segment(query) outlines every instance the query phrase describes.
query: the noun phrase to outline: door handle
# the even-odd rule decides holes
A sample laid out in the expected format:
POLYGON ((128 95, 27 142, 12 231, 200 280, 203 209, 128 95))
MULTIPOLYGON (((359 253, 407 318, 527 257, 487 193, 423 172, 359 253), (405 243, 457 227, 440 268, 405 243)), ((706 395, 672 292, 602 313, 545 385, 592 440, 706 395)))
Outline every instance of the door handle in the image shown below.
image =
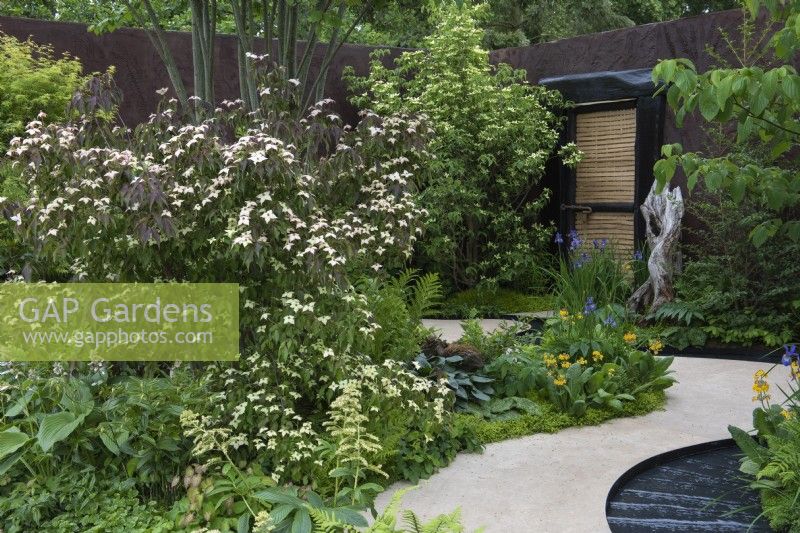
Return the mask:
POLYGON ((561 211, 575 211, 588 214, 592 213, 592 208, 588 206, 582 205, 577 205, 561 204, 561 211))

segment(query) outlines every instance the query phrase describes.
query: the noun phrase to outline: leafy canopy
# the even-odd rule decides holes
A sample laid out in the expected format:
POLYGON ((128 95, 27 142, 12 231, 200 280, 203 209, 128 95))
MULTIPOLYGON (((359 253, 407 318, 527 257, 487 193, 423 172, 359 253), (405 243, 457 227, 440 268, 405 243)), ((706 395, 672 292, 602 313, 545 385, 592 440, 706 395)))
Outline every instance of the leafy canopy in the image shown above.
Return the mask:
POLYGON ((395 62, 395 69, 387 68, 380 60, 386 51, 375 51, 368 76, 362 78, 346 75, 355 94, 354 103, 360 107, 373 109, 380 113, 420 113, 427 116, 436 134, 429 147, 434 156, 423 162, 421 203, 428 213, 426 240, 418 248, 420 262, 456 287, 471 287, 480 283, 503 284, 526 288, 536 283, 535 275, 547 238, 547 231, 538 222, 538 214, 550 195, 538 187, 546 164, 556 145, 561 121, 556 112, 564 104, 557 93, 526 83, 525 72, 504 64, 490 65, 488 51, 481 46, 482 32, 476 24, 479 9, 443 9, 435 33, 423 41, 424 50, 404 52, 395 62))
POLYGON ((668 84, 666 91, 668 104, 675 110, 678 126, 682 125, 686 116, 697 111, 707 122, 723 124, 730 123, 735 127, 735 144, 741 147, 757 143, 767 148, 769 155, 761 161, 742 162, 728 154, 716 157, 707 157, 695 152, 685 153, 680 144, 666 145, 662 150, 664 158, 655 164, 656 177, 662 185, 672 179, 678 167, 683 169, 692 190, 701 178, 709 190, 727 192, 737 204, 748 195, 773 212, 773 216, 752 229, 751 237, 757 246, 779 233, 800 241, 800 222, 781 214, 800 203, 800 175, 791 155, 800 140, 800 78, 792 64, 800 47, 800 1, 787 2, 747 0, 745 16, 753 23, 762 6, 766 8, 772 22, 783 26, 768 41, 770 64, 750 63, 745 56, 738 56, 742 64, 734 68, 716 68, 700 74, 690 60, 681 58, 662 61, 653 70, 653 81, 668 84))
POLYGON ((27 123, 43 111, 52 121, 64 116, 67 105, 75 90, 83 83, 82 66, 78 60, 67 56, 59 58, 49 46, 36 44, 31 41, 21 41, 0 32, 0 152, 4 152, 7 144, 12 137, 21 133, 27 123))

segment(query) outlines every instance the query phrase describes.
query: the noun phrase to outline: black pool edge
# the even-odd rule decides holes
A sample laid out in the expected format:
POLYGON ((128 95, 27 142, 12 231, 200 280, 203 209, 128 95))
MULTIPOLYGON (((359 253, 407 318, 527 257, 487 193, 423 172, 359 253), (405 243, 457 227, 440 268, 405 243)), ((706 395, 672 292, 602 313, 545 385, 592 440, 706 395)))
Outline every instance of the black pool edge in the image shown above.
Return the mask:
POLYGON ((648 470, 662 465, 675 459, 681 458, 736 446, 735 441, 731 438, 727 438, 688 446, 675 449, 655 455, 644 460, 630 468, 626 471, 614 482, 609 491, 606 498, 605 508, 606 518, 610 509, 611 501, 631 479, 648 470))

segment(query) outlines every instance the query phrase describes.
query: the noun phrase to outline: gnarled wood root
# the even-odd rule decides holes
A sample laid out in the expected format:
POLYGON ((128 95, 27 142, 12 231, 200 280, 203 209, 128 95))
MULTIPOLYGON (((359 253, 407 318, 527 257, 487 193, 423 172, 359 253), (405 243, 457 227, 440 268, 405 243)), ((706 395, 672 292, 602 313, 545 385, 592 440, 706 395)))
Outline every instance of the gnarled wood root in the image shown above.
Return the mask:
POLYGON ((671 190, 666 185, 660 193, 657 192, 657 183, 654 183, 645 201, 640 207, 646 226, 646 237, 650 252, 648 263, 649 279, 638 288, 628 300, 627 305, 631 311, 640 312, 646 309, 650 312, 657 310, 660 306, 674 298, 673 278, 674 272, 676 245, 680 237, 681 223, 684 212, 684 203, 679 186, 671 190))

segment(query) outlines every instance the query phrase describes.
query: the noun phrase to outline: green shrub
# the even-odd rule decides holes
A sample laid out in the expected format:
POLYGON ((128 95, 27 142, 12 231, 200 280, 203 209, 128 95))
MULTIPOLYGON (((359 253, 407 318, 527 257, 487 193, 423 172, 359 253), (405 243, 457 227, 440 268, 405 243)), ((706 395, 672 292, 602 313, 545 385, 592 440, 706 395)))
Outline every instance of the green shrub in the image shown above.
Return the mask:
MULTIPOLYGON (((344 392, 358 390, 360 415, 366 418, 357 433, 372 435, 381 446, 364 452, 362 458, 394 475, 425 476, 451 459, 470 439, 453 429, 453 396, 445 386, 416 376, 407 369, 410 348, 421 336, 419 322, 440 290, 434 276, 403 275, 396 281, 351 283, 402 267, 420 231, 424 212, 417 204, 412 171, 425 159, 428 129, 423 118, 406 115, 380 116, 367 111, 356 128, 343 128, 328 99, 310 108, 303 120, 296 118, 297 89, 277 71, 264 71, 259 114, 246 114, 239 104, 230 102, 195 119, 165 100, 149 121, 132 131, 110 127, 111 100, 98 97, 82 119, 70 125, 34 123, 23 139, 11 142, 11 154, 34 193, 24 207, 8 199, 2 204, 27 255, 63 261, 76 278, 86 281, 139 281, 238 282, 241 286, 240 328, 242 353, 239 361, 204 364, 187 390, 196 401, 197 424, 183 431, 213 437, 214 445, 201 447, 206 475, 188 462, 186 438, 174 424, 182 404, 165 405, 146 395, 157 412, 148 414, 116 405, 108 408, 96 395, 77 411, 57 406, 61 396, 53 395, 44 414, 57 414, 77 427, 54 448, 72 449, 78 441, 91 443, 93 454, 87 460, 101 476, 134 478, 140 497, 166 504, 183 493, 172 486, 187 476, 193 484, 169 515, 179 523, 190 515, 192 525, 230 527, 232 520, 254 519, 247 488, 259 484, 303 486, 302 497, 337 498, 338 464, 355 471, 357 462, 339 464, 350 444, 336 436, 344 392), (127 423, 169 421, 147 450, 134 447, 135 457, 123 449, 125 433, 105 431, 118 417, 127 423), (385 326, 384 338, 374 334, 385 326)), ((376 471, 354 472, 348 484, 359 511, 370 504, 376 482, 385 482, 376 471)), ((47 456, 36 445, 37 420, 17 428, 26 433, 24 453, 47 463, 47 456)), ((131 367, 131 388, 146 369, 161 375, 165 369, 131 367)), ((92 380, 83 370, 74 370, 71 380, 92 380)), ((35 395, 50 390, 39 382, 31 386, 35 395)), ((2 429, 13 433, 14 416, 2 429)), ((68 461, 63 471, 74 472, 76 466, 68 461)), ((13 465, 18 476, 21 460, 13 465)))
POLYGON ((126 479, 126 503, 134 493, 147 501, 153 499, 168 503, 173 497, 172 480, 182 472, 189 457, 189 446, 182 434, 179 417, 183 408, 199 400, 200 383, 183 369, 175 369, 172 378, 141 378, 120 373, 112 365, 100 363, 78 364, 70 377, 60 363, 56 363, 52 370, 41 364, 23 366, 3 374, 1 400, 5 408, 0 420, 0 456, 3 460, 3 482, 0 493, 0 522, 19 525, 24 530, 51 520, 62 523, 58 516, 75 514, 67 522, 81 516, 80 509, 90 509, 95 502, 86 500, 88 493, 97 498, 114 498, 94 485, 126 479))
POLYGON ((737 204, 721 195, 694 195, 688 206, 689 213, 700 222, 691 231, 693 244, 686 245, 688 255, 683 271, 676 281, 678 297, 696 307, 704 319, 699 323, 707 334, 726 342, 748 345, 755 343, 777 346, 788 342, 800 333, 797 325, 800 321, 800 264, 795 260, 800 252, 800 243, 787 239, 770 240, 757 247, 747 237, 752 230, 771 215, 752 201, 746 199, 737 204))
POLYGON ((402 53, 395 61, 395 69, 387 69, 379 60, 387 51, 375 52, 368 77, 348 76, 356 105, 382 113, 424 113, 436 134, 430 145, 432 156, 424 162, 419 180, 422 185, 421 204, 428 212, 426 239, 417 244, 418 262, 425 270, 437 272, 445 283, 455 289, 469 288, 479 284, 493 286, 500 284, 521 289, 542 289, 544 281, 539 268, 550 260, 547 250, 547 230, 538 219, 542 208, 549 199, 549 191, 540 189, 539 183, 558 140, 563 103, 558 93, 526 83, 524 71, 516 70, 505 64, 490 65, 488 51, 481 47, 482 31, 476 27, 473 8, 444 8, 435 32, 423 42, 422 50, 402 53))
POLYGON ((65 116, 67 105, 76 90, 84 83, 85 79, 82 75, 82 67, 79 60, 66 55, 58 59, 51 46, 37 44, 32 41, 20 41, 13 37, 0 33, 0 158, 4 152, 10 139, 22 133, 28 122, 34 120, 40 112, 45 113, 47 120, 56 121, 65 116))
POLYGON ((475 319, 471 319, 461 323, 463 330, 462 336, 459 340, 459 342, 475 347, 487 363, 493 361, 509 350, 517 346, 521 343, 520 334, 524 332, 525 326, 517 323, 512 323, 487 333, 483 328, 479 320, 475 319))

